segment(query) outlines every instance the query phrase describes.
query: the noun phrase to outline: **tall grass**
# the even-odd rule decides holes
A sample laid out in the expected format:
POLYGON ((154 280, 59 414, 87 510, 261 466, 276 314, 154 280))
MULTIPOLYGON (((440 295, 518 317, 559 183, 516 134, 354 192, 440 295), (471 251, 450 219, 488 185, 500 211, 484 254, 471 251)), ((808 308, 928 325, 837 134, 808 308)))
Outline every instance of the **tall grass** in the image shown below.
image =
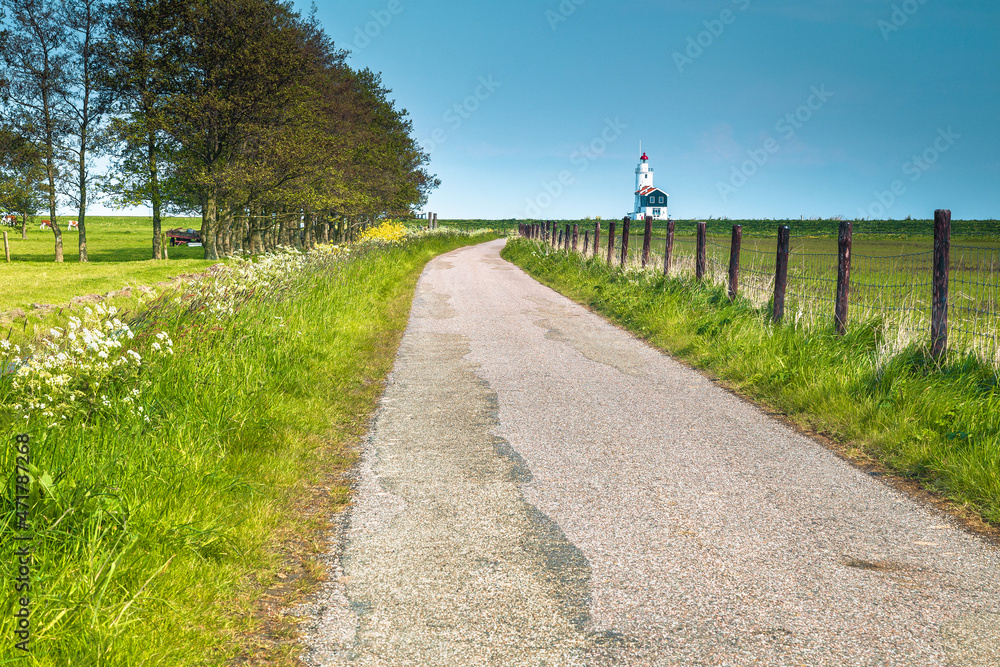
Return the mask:
POLYGON ((930 358, 923 343, 896 344, 897 332, 889 320, 877 316, 852 325, 847 336, 837 336, 832 326, 803 322, 774 325, 768 321, 766 310, 743 298, 730 302, 722 285, 699 284, 682 277, 666 278, 654 272, 609 270, 604 262, 560 252, 526 240, 510 241, 502 255, 522 267, 537 279, 649 340, 652 344, 720 378, 741 393, 770 406, 800 424, 844 443, 980 514, 986 520, 1000 525, 1000 394, 997 371, 971 354, 950 353, 942 363, 930 358))
MULTIPOLYGON (((32 653, 28 658, 12 646, 15 592, 7 585, 0 596, 0 664, 64 665, 223 665, 237 657, 261 659, 256 649, 261 620, 253 613, 285 564, 281 544, 325 527, 328 515, 347 503, 348 487, 341 475, 354 458, 352 444, 365 430, 405 325, 416 280, 426 262, 438 254, 476 241, 468 236, 440 234, 389 247, 367 249, 356 258, 335 254, 295 276, 230 287, 225 307, 215 307, 219 290, 207 282, 190 294, 168 294, 122 317, 136 336, 129 344, 144 358, 140 368, 114 374, 98 391, 88 385, 75 388, 86 405, 55 426, 35 413, 23 422, 11 374, 0 376, 0 432, 9 443, 27 422, 36 470, 33 478, 32 653), (153 353, 161 330, 173 340, 174 355, 153 353), (325 505, 303 511, 321 487, 325 505)), ((14 581, 13 448, 3 447, 0 463, 8 481, 0 523, 0 579, 14 581)), ((264 651, 273 664, 293 664, 294 645, 264 651)))

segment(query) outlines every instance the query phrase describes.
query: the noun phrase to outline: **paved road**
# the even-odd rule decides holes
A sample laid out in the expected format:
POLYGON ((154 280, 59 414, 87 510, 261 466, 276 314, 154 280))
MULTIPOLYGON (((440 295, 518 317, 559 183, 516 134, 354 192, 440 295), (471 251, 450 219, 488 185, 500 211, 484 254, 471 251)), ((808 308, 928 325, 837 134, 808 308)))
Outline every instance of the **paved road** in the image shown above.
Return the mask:
POLYGON ((318 665, 782 665, 961 666, 1000 665, 1000 559, 997 549, 953 527, 949 520, 866 475, 693 372, 529 278, 499 257, 503 240, 452 252, 430 263, 420 281, 411 319, 360 466, 358 498, 328 559, 335 576, 308 610, 307 663, 318 665))

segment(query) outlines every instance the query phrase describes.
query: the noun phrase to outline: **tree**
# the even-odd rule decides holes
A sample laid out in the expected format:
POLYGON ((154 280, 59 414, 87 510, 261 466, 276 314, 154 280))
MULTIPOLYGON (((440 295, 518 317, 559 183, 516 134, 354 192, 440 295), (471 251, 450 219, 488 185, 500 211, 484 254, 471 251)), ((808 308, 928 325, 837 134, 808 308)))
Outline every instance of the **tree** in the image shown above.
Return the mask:
POLYGON ((8 119, 18 131, 38 148, 45 170, 49 217, 55 240, 55 262, 63 262, 62 234, 56 215, 57 198, 58 162, 61 156, 61 143, 67 132, 66 114, 61 102, 67 92, 67 74, 68 56, 62 48, 65 38, 65 30, 57 8, 51 0, 3 0, 1 5, 8 15, 5 38, 0 46, 0 56, 6 70, 5 102, 7 102, 8 119))
POLYGON ((41 187, 46 175, 37 148, 9 126, 0 127, 0 206, 21 214, 21 237, 26 240, 29 221, 43 205, 41 187))
POLYGON ((286 119, 282 109, 292 103, 297 84, 308 70, 308 59, 304 51, 296 15, 288 5, 271 0, 195 0, 191 6, 192 16, 186 21, 179 39, 173 41, 170 55, 179 67, 164 108, 164 131, 181 147, 179 171, 187 174, 192 191, 197 192, 202 203, 202 239, 206 259, 218 259, 217 237, 220 206, 226 208, 234 180, 239 181, 237 166, 247 145, 286 119))
POLYGON ((71 158, 69 174, 73 182, 69 190, 70 200, 78 204, 79 258, 82 263, 88 261, 86 234, 86 212, 88 201, 88 187, 92 179, 89 173, 91 142, 99 133, 111 103, 110 88, 99 85, 102 80, 102 69, 107 66, 102 43, 106 30, 107 8, 103 0, 62 0, 62 15, 67 35, 66 47, 69 57, 67 64, 67 83, 63 96, 63 107, 67 114, 72 141, 66 143, 66 150, 71 158))
POLYGON ((163 168, 170 169, 171 161, 162 159, 172 149, 163 130, 162 108, 166 100, 167 84, 177 73, 176 61, 168 57, 168 44, 176 37, 187 11, 187 4, 180 0, 122 0, 110 7, 109 28, 108 64, 103 83, 116 100, 111 135, 117 139, 114 154, 114 177, 105 184, 115 200, 126 205, 149 203, 152 209, 152 259, 163 259, 161 218, 163 209, 162 184, 163 168))

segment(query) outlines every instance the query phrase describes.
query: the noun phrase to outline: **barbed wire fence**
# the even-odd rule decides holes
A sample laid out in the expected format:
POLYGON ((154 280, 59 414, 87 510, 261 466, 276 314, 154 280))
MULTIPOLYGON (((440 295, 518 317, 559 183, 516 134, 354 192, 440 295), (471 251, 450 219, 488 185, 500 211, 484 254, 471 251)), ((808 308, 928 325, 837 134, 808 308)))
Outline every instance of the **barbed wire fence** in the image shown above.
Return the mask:
MULTIPOLYGON (((929 342, 934 357, 948 349, 962 353, 971 352, 1000 370, 1000 248, 951 244, 950 211, 937 211, 936 216, 947 223, 936 234, 933 249, 885 255, 859 239, 859 254, 852 253, 851 227, 847 227, 846 258, 843 244, 839 252, 810 252, 806 237, 794 238, 787 256, 787 277, 783 287, 782 313, 796 323, 811 326, 829 326, 839 312, 844 318, 842 331, 852 323, 867 322, 880 328, 884 351, 895 354, 910 345, 929 342), (841 278, 842 259, 846 259, 847 273, 841 278), (841 290, 840 280, 846 280, 847 290, 841 290)), ((766 315, 779 312, 775 307, 779 257, 778 248, 765 246, 773 237, 751 239, 740 246, 737 263, 738 284, 730 284, 732 244, 704 234, 674 236, 671 230, 644 239, 641 220, 631 223, 627 268, 654 271, 665 268, 666 251, 670 247, 669 274, 687 280, 699 280, 726 287, 766 315), (643 267, 641 257, 644 248, 653 248, 643 267), (703 271, 699 274, 699 255, 704 256, 703 271)), ((525 224, 521 233, 531 238, 549 239, 556 225, 547 222, 534 228, 525 224)), ((622 266, 620 250, 626 221, 615 225, 614 265, 622 266)), ((609 241, 605 235, 600 251, 591 244, 587 252, 605 255, 609 241)), ((600 239, 600 222, 590 233, 600 239)))

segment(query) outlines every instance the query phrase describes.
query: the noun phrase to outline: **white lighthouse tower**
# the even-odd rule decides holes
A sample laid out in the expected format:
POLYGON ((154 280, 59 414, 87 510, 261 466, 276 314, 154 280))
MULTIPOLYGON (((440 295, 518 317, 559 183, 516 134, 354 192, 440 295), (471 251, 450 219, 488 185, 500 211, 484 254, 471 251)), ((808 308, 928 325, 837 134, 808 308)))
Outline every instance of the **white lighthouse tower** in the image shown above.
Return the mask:
POLYGON ((641 220, 648 216, 656 220, 664 220, 668 218, 668 194, 653 185, 653 169, 649 167, 649 159, 644 151, 636 168, 635 199, 633 209, 630 215, 633 220, 641 220))

